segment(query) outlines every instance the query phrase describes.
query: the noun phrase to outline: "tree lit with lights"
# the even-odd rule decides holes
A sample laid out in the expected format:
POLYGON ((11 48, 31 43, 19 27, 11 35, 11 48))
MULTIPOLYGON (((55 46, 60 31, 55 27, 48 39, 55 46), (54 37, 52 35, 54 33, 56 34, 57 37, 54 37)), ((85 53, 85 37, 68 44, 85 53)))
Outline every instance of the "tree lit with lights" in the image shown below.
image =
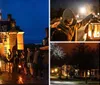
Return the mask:
POLYGON ((52 43, 51 46, 51 55, 52 55, 58 58, 62 58, 66 55, 65 54, 62 48, 56 44, 52 43))

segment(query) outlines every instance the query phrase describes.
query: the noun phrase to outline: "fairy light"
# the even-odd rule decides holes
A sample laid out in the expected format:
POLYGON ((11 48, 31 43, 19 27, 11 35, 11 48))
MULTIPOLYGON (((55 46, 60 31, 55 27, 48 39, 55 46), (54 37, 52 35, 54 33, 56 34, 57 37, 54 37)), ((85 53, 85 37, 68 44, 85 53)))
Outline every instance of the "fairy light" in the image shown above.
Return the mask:
POLYGON ((54 57, 62 58, 66 55, 65 54, 62 48, 56 44, 51 44, 51 47, 52 55, 56 56, 54 57))

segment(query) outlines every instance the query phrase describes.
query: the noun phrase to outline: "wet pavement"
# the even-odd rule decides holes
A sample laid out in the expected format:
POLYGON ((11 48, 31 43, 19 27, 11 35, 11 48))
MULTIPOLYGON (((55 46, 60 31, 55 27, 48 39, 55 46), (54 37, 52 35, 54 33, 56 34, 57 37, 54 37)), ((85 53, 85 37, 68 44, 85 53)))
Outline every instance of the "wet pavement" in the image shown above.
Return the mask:
POLYGON ((0 72, 0 84, 16 84, 14 85, 19 84, 28 84, 41 85, 49 85, 48 82, 48 78, 47 77, 41 78, 36 79, 29 75, 26 75, 15 73, 2 72, 1 74, 0 72))
POLYGON ((51 84, 49 85, 100 85, 100 82, 98 81, 93 81, 95 82, 91 81, 90 83, 90 80, 87 84, 83 81, 50 81, 51 84))

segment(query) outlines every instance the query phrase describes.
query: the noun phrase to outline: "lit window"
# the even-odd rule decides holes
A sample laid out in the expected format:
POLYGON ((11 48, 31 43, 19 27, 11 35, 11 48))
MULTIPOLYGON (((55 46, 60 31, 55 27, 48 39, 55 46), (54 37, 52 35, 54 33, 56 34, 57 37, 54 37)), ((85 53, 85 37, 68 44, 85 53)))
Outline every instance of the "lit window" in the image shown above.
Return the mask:
POLYGON ((6 55, 7 51, 7 47, 4 47, 4 52, 6 55))
POLYGON ((4 40, 6 43, 7 39, 6 36, 4 36, 4 40))

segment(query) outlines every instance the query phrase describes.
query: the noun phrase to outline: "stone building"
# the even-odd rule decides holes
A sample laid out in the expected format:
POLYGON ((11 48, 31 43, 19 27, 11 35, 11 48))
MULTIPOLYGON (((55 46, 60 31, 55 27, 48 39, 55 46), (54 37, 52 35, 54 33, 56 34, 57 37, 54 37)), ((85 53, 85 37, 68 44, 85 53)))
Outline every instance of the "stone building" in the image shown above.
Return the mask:
POLYGON ((7 20, 3 20, 2 18, 2 14, 0 10, 0 56, 7 56, 8 54, 9 49, 13 52, 17 50, 24 50, 24 34, 23 30, 21 30, 19 26, 16 26, 16 21, 13 19, 11 14, 8 14, 7 16, 7 20))

